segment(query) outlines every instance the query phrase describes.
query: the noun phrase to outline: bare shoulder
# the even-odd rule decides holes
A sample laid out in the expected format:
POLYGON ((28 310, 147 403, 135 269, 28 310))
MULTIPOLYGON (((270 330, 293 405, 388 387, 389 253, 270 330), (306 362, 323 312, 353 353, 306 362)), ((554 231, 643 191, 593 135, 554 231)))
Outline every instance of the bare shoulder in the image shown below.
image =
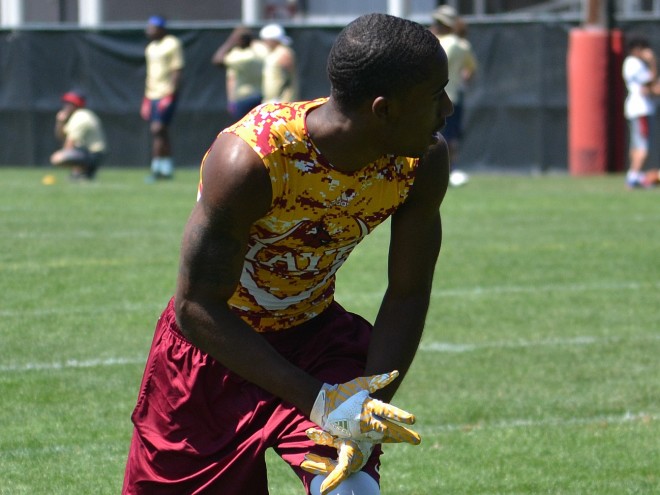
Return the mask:
POLYGON ((227 133, 222 133, 216 139, 204 160, 202 171, 202 188, 200 203, 210 217, 217 211, 231 212, 237 221, 242 221, 251 223, 262 216, 269 210, 272 197, 270 178, 261 158, 257 154, 247 143, 237 136, 227 133))

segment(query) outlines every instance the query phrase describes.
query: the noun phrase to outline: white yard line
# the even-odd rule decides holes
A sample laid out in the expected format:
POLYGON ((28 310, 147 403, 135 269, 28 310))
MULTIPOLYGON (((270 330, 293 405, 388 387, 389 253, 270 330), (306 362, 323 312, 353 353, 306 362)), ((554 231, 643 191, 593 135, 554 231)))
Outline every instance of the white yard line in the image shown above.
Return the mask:
MULTIPOLYGON (((577 426, 600 425, 615 425, 633 423, 647 424, 660 420, 660 413, 646 412, 627 412, 620 415, 600 415, 587 417, 527 419, 517 419, 471 424, 449 424, 427 425, 420 424, 414 429, 423 435, 456 432, 472 433, 500 429, 529 429, 555 427, 559 428, 577 426)), ((46 445, 39 447, 10 448, 5 450, 0 450, 0 455, 8 459, 23 458, 31 458, 37 455, 45 455, 60 454, 74 451, 103 452, 103 455, 112 457, 123 453, 124 447, 119 447, 113 443, 101 443, 95 442, 82 445, 46 445)))
MULTIPOLYGON (((649 282, 623 281, 621 282, 607 282, 583 284, 556 284, 521 286, 500 286, 445 289, 434 289, 431 294, 433 298, 456 297, 477 297, 519 293, 524 294, 537 294, 551 292, 589 292, 627 290, 632 291, 654 289, 660 289, 660 282, 649 282)), ((337 290, 337 299, 341 303, 342 299, 382 299, 382 292, 354 292, 350 290, 337 290)))
POLYGON ((17 364, 0 365, 0 373, 6 372, 55 371, 69 369, 77 369, 101 367, 144 364, 147 358, 146 353, 144 356, 131 358, 114 358, 81 360, 71 359, 60 362, 32 362, 17 364))
POLYGON ((603 345, 614 344, 625 341, 637 342, 660 341, 660 334, 645 334, 643 335, 636 335, 629 338, 617 337, 606 337, 578 336, 570 338, 564 338, 537 340, 520 340, 474 343, 451 343, 434 341, 422 342, 420 346, 420 351, 446 353, 463 353, 477 351, 485 349, 506 349, 543 347, 574 346, 603 345))
POLYGON ((102 313, 129 312, 152 312, 156 309, 159 313, 167 306, 167 300, 156 303, 120 303, 112 305, 109 304, 96 306, 56 307, 49 307, 29 309, 0 309, 0 317, 17 317, 26 318, 52 315, 65 314, 93 315, 102 313))
POLYGON ((501 429, 533 428, 546 427, 562 427, 598 424, 621 424, 637 422, 646 423, 660 420, 660 413, 654 412, 629 412, 619 415, 601 415, 586 417, 552 418, 528 419, 516 419, 488 422, 481 422, 470 424, 450 424, 428 425, 421 424, 415 429, 422 433, 429 433, 463 431, 468 432, 478 430, 501 429))
MULTIPOLYGON (((476 344, 459 344, 433 341, 421 343, 420 352, 461 353, 472 352, 487 349, 500 349, 529 348, 553 346, 568 346, 603 345, 616 344, 620 342, 655 342, 660 341, 660 334, 646 334, 635 336, 630 338, 578 336, 573 338, 559 339, 550 339, 535 341, 525 341, 521 340, 509 341, 487 342, 476 344)), ((117 357, 102 359, 79 360, 74 359, 58 362, 32 362, 0 365, 0 372, 54 371, 68 369, 77 369, 99 367, 144 364, 147 355, 140 357, 117 357)))
MULTIPOLYGON (((546 286, 502 286, 439 290, 435 290, 431 293, 433 298, 452 297, 474 297, 496 295, 507 293, 579 292, 613 290, 639 290, 660 289, 660 283, 621 282, 619 283, 550 285, 546 286)), ((153 308, 154 304, 121 304, 115 305, 68 308, 62 307, 28 309, 6 308, 0 308, 0 317, 20 316, 25 317, 64 313, 89 314, 119 310, 128 311, 136 311, 153 308)), ((93 266, 97 265, 110 266, 130 264, 136 264, 140 260, 132 259, 112 259, 66 260, 52 261, 48 267, 93 266)), ((349 292, 344 291, 338 294, 338 301, 345 300, 369 298, 382 298, 382 293, 349 292)), ((21 266, 24 268, 43 269, 44 266, 36 262, 31 262, 21 266)), ((4 268, 20 268, 16 264, 5 264, 4 268)), ((165 259, 158 259, 151 262, 158 263, 164 263, 170 261, 165 259)), ((2 267, 0 263, 0 272, 2 267)))
POLYGON ((642 282, 630 281, 623 282, 580 284, 557 284, 541 285, 519 286, 504 286, 461 288, 456 289, 432 290, 432 297, 455 296, 481 296, 496 295, 506 293, 535 293, 558 292, 581 292, 600 291, 623 290, 637 290, 653 288, 660 288, 660 282, 642 282))

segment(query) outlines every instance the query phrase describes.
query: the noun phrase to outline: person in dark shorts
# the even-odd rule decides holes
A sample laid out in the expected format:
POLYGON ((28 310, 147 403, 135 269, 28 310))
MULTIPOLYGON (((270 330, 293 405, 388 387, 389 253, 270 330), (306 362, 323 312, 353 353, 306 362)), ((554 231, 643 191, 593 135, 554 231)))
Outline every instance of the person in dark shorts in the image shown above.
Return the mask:
POLYGON ((268 494, 265 452, 271 447, 293 469, 308 494, 379 494, 379 459, 382 443, 420 443, 419 435, 408 427, 416 418, 390 403, 418 348, 429 304, 433 276, 441 242, 440 206, 447 189, 449 170, 447 145, 440 132, 453 108, 445 90, 448 78, 447 58, 436 37, 420 24, 384 14, 371 14, 357 18, 339 33, 328 59, 331 96, 311 101, 263 104, 220 133, 203 159, 196 201, 184 231, 176 291, 157 324, 132 419, 134 427, 123 484, 123 494, 268 494), (356 245, 387 218, 391 220, 388 284, 374 325, 334 301, 335 274, 356 245))
POLYGON ((145 32, 149 42, 145 50, 146 70, 145 92, 140 111, 142 118, 148 122, 152 139, 151 160, 151 172, 146 181, 151 182, 160 179, 172 179, 174 172, 174 166, 169 131, 170 125, 175 113, 182 80, 182 73, 184 66, 184 55, 182 43, 176 36, 168 33, 166 20, 161 16, 154 15, 149 18, 145 32))

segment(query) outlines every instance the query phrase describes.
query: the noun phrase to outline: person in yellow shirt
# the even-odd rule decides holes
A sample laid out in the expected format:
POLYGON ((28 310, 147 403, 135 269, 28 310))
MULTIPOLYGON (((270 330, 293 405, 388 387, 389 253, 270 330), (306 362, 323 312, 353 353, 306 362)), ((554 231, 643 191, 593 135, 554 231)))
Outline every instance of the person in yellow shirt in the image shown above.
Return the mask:
POLYGON ((181 41, 176 37, 168 33, 166 29, 166 20, 160 16, 151 16, 149 20, 145 31, 147 37, 150 41, 145 49, 146 67, 146 75, 145 92, 140 112, 143 119, 149 122, 152 139, 152 149, 151 174, 147 180, 168 179, 173 178, 174 168, 169 132, 169 127, 175 112, 184 66, 184 56, 181 41))
POLYGON ((442 132, 449 146, 451 170, 450 185, 461 185, 468 181, 467 174, 456 169, 456 162, 463 135, 463 100, 465 87, 472 80, 477 70, 477 63, 471 44, 466 38, 459 36, 456 30, 460 21, 456 10, 448 5, 441 5, 432 14, 433 21, 430 30, 436 35, 447 55, 449 72, 449 82, 447 86, 447 92, 454 106, 454 114, 448 119, 447 126, 442 132))
POLYGON ((85 108, 86 100, 82 93, 75 91, 69 91, 61 97, 63 105, 56 115, 55 136, 63 142, 62 148, 56 151, 50 156, 51 165, 71 168, 71 179, 76 180, 80 179, 87 180, 92 180, 95 176, 105 154, 106 148, 106 140, 100 119, 93 111, 85 108))
POLYGON ((295 53, 291 46, 291 39, 279 24, 269 24, 260 29, 259 38, 268 51, 264 59, 262 93, 264 102, 290 102, 298 100, 298 83, 295 53))
POLYGON ((254 36, 249 28, 242 26, 237 26, 223 44, 217 49, 212 58, 211 63, 218 67, 225 67, 226 73, 227 109, 232 118, 237 119, 242 117, 248 112, 262 102, 262 74, 266 52, 265 47, 255 42, 254 36))

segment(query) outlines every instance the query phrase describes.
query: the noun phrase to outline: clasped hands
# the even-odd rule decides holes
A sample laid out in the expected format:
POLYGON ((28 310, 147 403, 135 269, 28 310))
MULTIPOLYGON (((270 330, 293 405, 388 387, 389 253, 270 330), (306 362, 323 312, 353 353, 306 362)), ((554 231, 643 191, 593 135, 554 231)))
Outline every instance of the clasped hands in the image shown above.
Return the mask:
POLYGON ((403 442, 416 445, 422 441, 418 433, 404 426, 414 424, 415 416, 393 405, 372 398, 369 394, 385 387, 398 377, 398 370, 388 373, 357 378, 351 381, 337 385, 324 384, 314 404, 310 417, 321 429, 311 428, 306 431, 309 438, 317 444, 335 447, 339 453, 336 460, 312 454, 307 454, 301 466, 305 471, 327 476, 321 486, 321 493, 325 495, 353 473, 359 471, 366 464, 375 443, 399 443, 403 442))

